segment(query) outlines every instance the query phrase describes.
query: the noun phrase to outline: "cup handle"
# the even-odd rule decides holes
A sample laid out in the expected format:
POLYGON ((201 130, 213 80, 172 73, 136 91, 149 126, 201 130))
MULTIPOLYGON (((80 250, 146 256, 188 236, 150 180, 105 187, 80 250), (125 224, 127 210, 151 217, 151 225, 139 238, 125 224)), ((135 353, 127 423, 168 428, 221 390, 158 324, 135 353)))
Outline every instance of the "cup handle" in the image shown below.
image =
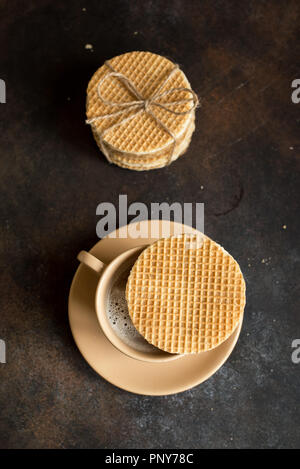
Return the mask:
POLYGON ((99 275, 103 269, 106 265, 101 261, 93 255, 86 251, 82 251, 78 254, 77 258, 79 261, 93 270, 99 275))

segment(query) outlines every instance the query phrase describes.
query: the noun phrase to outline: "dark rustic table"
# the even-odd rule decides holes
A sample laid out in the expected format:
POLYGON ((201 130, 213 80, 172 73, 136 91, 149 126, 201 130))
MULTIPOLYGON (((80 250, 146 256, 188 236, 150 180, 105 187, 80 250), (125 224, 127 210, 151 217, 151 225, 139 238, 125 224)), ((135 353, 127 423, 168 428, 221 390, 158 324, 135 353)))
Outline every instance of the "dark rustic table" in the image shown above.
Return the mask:
POLYGON ((0 104, 1 194, 1 258, 0 337, 7 344, 7 364, 0 364, 0 446, 4 448, 199 448, 300 447, 300 365, 292 362, 292 340, 300 338, 299 277, 299 192, 300 106, 291 101, 291 82, 300 76, 299 45, 300 1, 202 1, 190 0, 158 1, 68 0, 59 3, 48 0, 0 0, 0 7, 0 78, 6 81, 7 103, 0 104), (73 341, 67 320, 67 297, 73 275, 77 267, 76 254, 82 248, 90 248, 96 241, 96 206, 105 200, 117 204, 119 194, 128 194, 128 202, 205 202, 205 232, 225 247, 240 263, 247 282, 247 304, 243 329, 237 346, 227 363, 208 381, 190 391, 168 397, 151 397, 134 395, 114 387, 97 375, 82 358, 73 341), (127 171, 107 163, 95 144, 89 127, 85 125, 85 89, 92 74, 106 59, 130 50, 148 50, 168 56, 181 65, 202 102, 197 118, 196 130, 188 153, 168 168, 142 173, 127 171))

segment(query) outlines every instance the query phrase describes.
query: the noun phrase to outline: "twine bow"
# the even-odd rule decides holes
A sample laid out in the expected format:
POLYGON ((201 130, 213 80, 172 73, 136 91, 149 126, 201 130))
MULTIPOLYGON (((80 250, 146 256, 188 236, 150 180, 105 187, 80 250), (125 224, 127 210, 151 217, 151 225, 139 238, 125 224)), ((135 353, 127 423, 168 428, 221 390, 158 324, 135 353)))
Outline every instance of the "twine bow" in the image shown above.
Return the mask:
MULTIPOLYGON (((97 86, 97 90, 98 98, 106 105, 119 108, 114 112, 99 116, 92 117, 91 119, 86 120, 86 124, 92 124, 101 119, 105 119, 119 116, 133 110, 136 111, 126 117, 126 116, 118 122, 109 126, 105 130, 98 134, 100 146, 102 151, 110 162, 112 162, 108 151, 105 146, 104 137, 107 132, 131 120, 143 112, 147 112, 157 123, 172 139, 172 145, 167 164, 171 163, 176 145, 176 137, 166 126, 153 112, 151 108, 153 106, 159 107, 175 115, 185 115, 191 113, 199 104, 198 98, 194 91, 188 88, 183 87, 173 88, 161 93, 161 91, 167 82, 171 77, 179 68, 177 64, 162 82, 152 96, 148 98, 144 98, 136 88, 133 82, 120 72, 116 72, 108 61, 104 63, 111 71, 100 80, 97 86), (104 99, 101 93, 101 87, 106 80, 114 77, 119 78, 131 94, 132 93, 137 100, 125 102, 116 102, 104 99), (157 102, 162 98, 178 91, 183 91, 192 94, 191 98, 183 99, 166 103, 157 102), (172 110, 168 105, 179 105, 187 102, 193 102, 192 107, 186 111, 181 112, 172 110)), ((128 152, 117 150, 124 154, 128 152)))

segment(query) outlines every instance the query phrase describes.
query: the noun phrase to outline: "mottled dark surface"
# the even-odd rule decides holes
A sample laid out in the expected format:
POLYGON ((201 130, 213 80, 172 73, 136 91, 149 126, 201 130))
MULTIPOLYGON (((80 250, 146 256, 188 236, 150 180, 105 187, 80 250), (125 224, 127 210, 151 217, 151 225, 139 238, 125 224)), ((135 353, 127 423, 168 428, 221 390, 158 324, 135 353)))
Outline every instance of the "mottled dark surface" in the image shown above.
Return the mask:
POLYGON ((4 448, 154 448, 199 448, 300 447, 300 365, 291 363, 292 339, 300 338, 299 277, 299 200, 300 106, 291 102, 291 81, 300 77, 299 44, 300 1, 200 1, 188 0, 162 1, 100 1, 0 0, 0 76, 7 84, 7 104, 0 104, 1 196, 1 263, 0 336, 7 343, 7 363, 0 366, 0 446, 4 448), (67 319, 68 290, 77 265, 76 254, 82 248, 89 248, 97 241, 95 208, 102 200, 117 203, 119 193, 128 194, 129 203, 138 200, 146 203, 167 201, 205 202, 205 232, 219 242, 239 261, 247 282, 248 299, 243 330, 237 346, 227 363, 207 382, 183 394, 156 398, 133 395, 112 386, 97 375, 82 358, 73 341, 67 319), (89 128, 84 123, 85 89, 90 76, 106 59, 129 50, 148 50, 168 56, 181 65, 202 100, 202 107, 197 114, 197 127, 188 153, 168 168, 144 173, 130 172, 108 164, 95 145, 89 128), (87 43, 94 45, 92 51, 84 49, 87 43))

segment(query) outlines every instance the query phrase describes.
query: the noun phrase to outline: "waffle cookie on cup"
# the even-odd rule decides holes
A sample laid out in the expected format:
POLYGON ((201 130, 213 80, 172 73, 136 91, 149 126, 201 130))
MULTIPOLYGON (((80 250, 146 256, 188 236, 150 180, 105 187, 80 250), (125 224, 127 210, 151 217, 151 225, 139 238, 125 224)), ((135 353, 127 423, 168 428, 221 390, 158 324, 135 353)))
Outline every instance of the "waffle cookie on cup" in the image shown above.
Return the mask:
POLYGON ((232 256, 216 243, 204 235, 185 234, 161 239, 148 247, 140 254, 131 271, 126 285, 126 296, 129 313, 135 327, 149 343, 167 352, 184 354, 208 351, 218 346, 230 336, 242 319, 246 300, 245 293, 245 283, 239 266, 232 256))
POLYGON ((140 171, 164 167, 174 161, 187 150, 195 127, 195 110, 198 104, 198 100, 185 75, 176 64, 162 56, 148 52, 140 52, 125 53, 108 61, 96 71, 89 83, 87 90, 87 102, 86 107, 87 123, 91 125, 93 134, 99 148, 110 162, 125 168, 140 171))

